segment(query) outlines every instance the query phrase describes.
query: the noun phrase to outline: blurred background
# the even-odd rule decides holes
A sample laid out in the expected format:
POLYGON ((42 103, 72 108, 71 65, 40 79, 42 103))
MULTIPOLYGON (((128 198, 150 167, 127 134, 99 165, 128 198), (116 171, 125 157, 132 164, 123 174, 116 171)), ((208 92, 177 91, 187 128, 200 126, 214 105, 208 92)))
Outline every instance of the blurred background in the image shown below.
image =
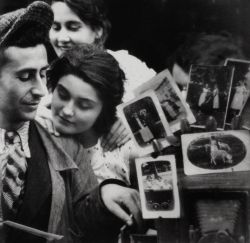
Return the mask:
MULTIPOLYGON (((198 33, 229 35, 236 39, 243 50, 246 59, 250 59, 250 0, 145 0, 105 0, 109 10, 109 15, 112 25, 112 29, 106 47, 113 50, 126 49, 132 54, 140 58, 157 71, 160 71, 166 68, 166 60, 171 57, 178 47, 184 43, 187 38, 198 33)), ((16 9, 26 5, 32 0, 0 0, 0 7, 1 13, 16 9)))

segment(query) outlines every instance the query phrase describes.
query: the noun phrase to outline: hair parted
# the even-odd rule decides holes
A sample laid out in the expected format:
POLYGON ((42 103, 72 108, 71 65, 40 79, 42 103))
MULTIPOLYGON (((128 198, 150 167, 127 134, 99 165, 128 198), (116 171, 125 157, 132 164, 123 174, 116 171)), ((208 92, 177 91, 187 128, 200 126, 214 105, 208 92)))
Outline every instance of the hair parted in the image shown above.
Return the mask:
POLYGON ((53 2, 64 2, 82 21, 89 26, 92 30, 97 31, 101 29, 103 30, 102 36, 99 38, 95 40, 95 44, 99 45, 99 46, 103 47, 108 37, 109 32, 111 27, 111 24, 107 17, 107 9, 105 4, 103 0, 52 0, 50 4, 53 4, 53 2))

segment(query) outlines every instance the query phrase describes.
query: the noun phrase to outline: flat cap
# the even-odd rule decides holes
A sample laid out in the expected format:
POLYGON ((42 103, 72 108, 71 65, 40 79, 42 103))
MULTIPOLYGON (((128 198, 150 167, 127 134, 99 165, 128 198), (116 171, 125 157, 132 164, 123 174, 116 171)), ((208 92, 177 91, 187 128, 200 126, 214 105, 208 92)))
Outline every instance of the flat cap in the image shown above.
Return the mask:
POLYGON ((10 12, 7 13, 0 16, 0 46, 3 46, 7 44, 9 38, 19 29, 26 24, 31 24, 36 26, 37 24, 37 28, 41 28, 46 31, 45 32, 45 33, 49 33, 49 31, 53 23, 53 14, 52 10, 48 4, 44 2, 40 1, 36 1, 27 6, 27 8, 23 8, 10 12))

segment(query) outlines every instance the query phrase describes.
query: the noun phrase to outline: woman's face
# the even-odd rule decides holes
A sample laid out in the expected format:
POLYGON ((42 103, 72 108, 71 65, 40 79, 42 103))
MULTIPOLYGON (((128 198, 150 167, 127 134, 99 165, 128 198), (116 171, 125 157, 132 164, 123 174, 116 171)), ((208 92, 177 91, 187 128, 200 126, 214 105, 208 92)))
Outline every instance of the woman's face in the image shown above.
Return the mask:
POLYGON ((70 74, 60 78, 56 88, 53 93, 52 104, 52 111, 54 124, 56 129, 61 133, 72 135, 82 133, 87 131, 92 128, 100 114, 102 110, 103 105, 100 99, 96 90, 89 84, 85 82, 80 78, 72 74, 70 74))
POLYGON ((53 46, 58 56, 62 54, 66 50, 70 49, 73 45, 78 44, 84 44, 82 43, 92 44, 96 38, 100 38, 102 34, 102 30, 95 31, 88 25, 83 22, 64 2, 54 2, 51 6, 54 13, 54 22, 50 31, 50 39, 53 46))

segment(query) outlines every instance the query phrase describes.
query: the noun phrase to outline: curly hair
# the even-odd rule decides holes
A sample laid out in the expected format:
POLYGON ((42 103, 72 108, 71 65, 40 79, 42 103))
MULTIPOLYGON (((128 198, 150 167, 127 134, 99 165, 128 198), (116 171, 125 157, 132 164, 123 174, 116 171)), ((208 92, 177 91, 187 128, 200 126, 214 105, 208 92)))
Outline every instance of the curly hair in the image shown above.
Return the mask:
POLYGON ((95 44, 99 45, 99 46, 103 47, 108 37, 109 32, 111 28, 111 24, 107 17, 107 9, 105 4, 103 0, 51 0, 51 5, 55 2, 64 2, 78 17, 94 31, 97 31, 101 29, 103 30, 101 37, 95 40, 95 44))
POLYGON ((63 54, 63 55, 53 62, 48 72, 48 82, 53 91, 55 89, 60 78, 66 75, 71 74, 75 75, 94 87, 103 103, 103 107, 101 113, 94 126, 95 131, 100 135, 107 133, 116 120, 116 106, 121 103, 124 92, 124 84, 125 76, 118 63, 108 52, 96 46, 87 44, 80 44, 82 45, 77 45, 63 54))

